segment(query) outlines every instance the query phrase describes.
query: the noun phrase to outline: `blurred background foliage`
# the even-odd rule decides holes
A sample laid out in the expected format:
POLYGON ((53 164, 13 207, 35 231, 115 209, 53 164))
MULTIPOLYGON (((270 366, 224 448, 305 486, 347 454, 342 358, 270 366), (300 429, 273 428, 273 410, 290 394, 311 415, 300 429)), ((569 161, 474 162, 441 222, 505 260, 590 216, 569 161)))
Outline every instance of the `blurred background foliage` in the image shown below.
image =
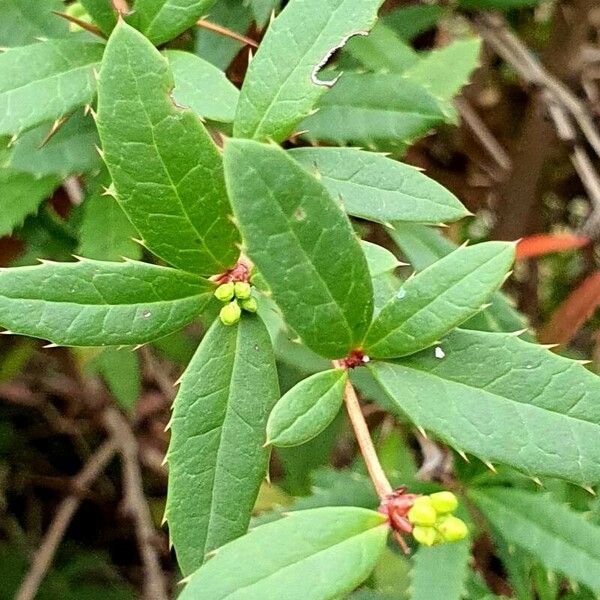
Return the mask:
MULTIPOLYGON (((316 143, 355 144, 388 153, 418 167, 455 193, 474 215, 440 231, 422 226, 392 229, 356 219, 355 224, 362 237, 383 246, 418 269, 467 240, 520 239, 518 263, 506 289, 522 318, 507 305, 505 319, 572 357, 591 361, 589 369, 600 370, 600 273, 599 269, 600 199, 598 118, 600 111, 600 6, 596 0, 471 0, 419 4, 390 0, 384 4, 380 21, 368 38, 354 38, 327 66, 347 74, 321 102, 321 112, 309 117, 287 147, 316 143), (422 117, 402 132, 386 114, 399 118, 416 112, 422 117), (432 102, 415 107, 410 87, 428 89, 432 102), (455 42, 474 32, 484 41, 482 47, 455 42), (444 94, 439 94, 434 82, 444 80, 444 94)), ((122 500, 124 489, 118 462, 107 458, 107 467, 91 485, 80 485, 82 469, 103 438, 105 407, 115 405, 128 415, 129 439, 141 465, 145 493, 156 534, 149 542, 156 547, 174 596, 178 576, 165 531, 160 529, 166 490, 166 471, 162 464, 168 438, 165 431, 176 381, 200 340, 205 324, 201 323, 141 349, 44 349, 39 341, 9 336, 0 337, 0 599, 14 598, 38 546, 53 527, 65 498, 75 499, 79 509, 66 521, 59 549, 39 590, 38 599, 118 600, 138 597, 143 575, 131 510, 122 500)), ((98 140, 90 107, 0 141, 0 266, 34 265, 38 259, 73 260, 72 255, 108 260, 145 257, 134 231, 116 203, 102 192, 110 183, 96 150, 98 140)), ((390 549, 357 599, 446 600, 431 574, 446 571, 460 583, 452 597, 477 600, 508 596, 526 600, 589 599, 594 595, 545 569, 537 558, 516 548, 493 529, 475 537, 472 560, 441 547, 412 562, 390 549)), ((561 481, 534 482, 507 468, 495 474, 479 463, 469 463, 385 413, 386 400, 371 381, 355 373, 384 466, 395 484, 409 483, 414 490, 431 491, 440 484, 457 486, 505 480, 528 490, 543 482, 552 499, 589 514, 600 525, 600 504, 585 491, 561 481)), ((272 459, 270 484, 265 483, 256 506, 256 522, 268 520, 282 510, 341 504, 371 507, 378 504, 342 413, 322 435, 301 447, 278 450, 272 459)), ((219 0, 200 25, 181 34, 167 47, 192 52, 222 70, 236 87, 241 84, 252 47, 259 42, 272 13, 286 4, 277 0, 219 0)), ((91 36, 55 13, 69 11, 85 20, 85 12, 59 0, 0 0, 0 47, 9 48, 68 35, 91 36)), ((280 335, 277 345, 283 391, 320 366, 320 359, 280 335)), ((382 274, 377 284, 387 291, 411 271, 382 274)), ((208 120, 215 136, 229 133, 227 123, 208 120)))

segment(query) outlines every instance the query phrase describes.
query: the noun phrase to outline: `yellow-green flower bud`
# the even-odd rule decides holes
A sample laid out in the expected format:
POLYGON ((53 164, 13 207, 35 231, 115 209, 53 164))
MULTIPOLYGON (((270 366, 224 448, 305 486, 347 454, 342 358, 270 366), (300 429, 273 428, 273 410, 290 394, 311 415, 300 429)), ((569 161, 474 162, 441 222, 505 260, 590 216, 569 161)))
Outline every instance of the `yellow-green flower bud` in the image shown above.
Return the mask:
POLYGON ((240 300, 248 300, 251 296, 251 284, 244 282, 235 282, 235 296, 240 300))
POLYGON ((222 323, 228 326, 236 324, 240 320, 241 314, 241 310, 239 306, 236 301, 233 301, 223 307, 220 312, 220 319, 222 323))
POLYGON ((413 529, 412 534, 415 540, 420 544, 427 546, 432 546, 437 542, 438 533, 434 527, 419 526, 415 526, 413 529))
POLYGON ((258 309, 258 304, 256 298, 252 297, 248 299, 240 302, 242 309, 248 312, 252 313, 256 313, 258 309))
POLYGON ((407 517, 410 523, 414 525, 425 526, 433 526, 437 520, 437 513, 433 507, 430 498, 426 496, 423 496, 416 499, 412 507, 408 512, 407 517))
POLYGON ((456 542, 464 539, 468 534, 468 528, 464 521, 454 516, 448 516, 443 518, 437 526, 437 528, 445 542, 456 542))
POLYGON ((436 512, 440 514, 446 514, 454 512, 458 506, 458 499, 451 491, 442 491, 430 495, 431 503, 436 512))
POLYGON ((234 296, 234 282, 229 282, 219 286, 215 291, 214 294, 217 299, 223 302, 228 302, 232 300, 234 296))

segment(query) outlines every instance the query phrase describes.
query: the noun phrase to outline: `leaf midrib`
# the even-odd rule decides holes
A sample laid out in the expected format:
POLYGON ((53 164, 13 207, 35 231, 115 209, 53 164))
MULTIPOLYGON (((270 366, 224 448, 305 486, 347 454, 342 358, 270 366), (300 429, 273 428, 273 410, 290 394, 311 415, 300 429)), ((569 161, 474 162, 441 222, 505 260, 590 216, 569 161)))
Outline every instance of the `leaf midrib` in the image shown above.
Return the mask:
MULTIPOLYGON (((353 542, 380 527, 387 527, 387 523, 383 522, 344 539, 319 550, 309 555, 303 556, 299 559, 288 563, 284 566, 276 571, 259 578, 248 584, 237 588, 231 592, 227 592, 227 596, 222 596, 221 600, 226 600, 234 594, 247 590, 273 577, 298 565, 305 561, 313 558, 334 549, 339 546, 343 546, 348 543, 353 542)), ((290 515, 282 518, 293 518, 293 515, 290 515)))
MULTIPOLYGON (((256 137, 257 132, 260 132, 265 121, 270 114, 271 110, 278 100, 283 90, 298 70, 303 64, 303 58, 310 53, 319 42, 324 32, 330 25, 337 12, 346 4, 346 0, 342 0, 338 6, 331 13, 320 33, 306 51, 289 71, 287 75, 280 85, 275 95, 265 109, 261 118, 257 125, 252 131, 252 137, 256 137)), ((314 87, 318 89, 319 85, 314 87)))
MULTIPOLYGON (((353 330, 348 321, 345 312, 333 295, 327 283, 324 279, 305 249, 300 239, 292 226, 290 220, 279 203, 274 196, 272 190, 263 176, 256 168, 250 165, 249 170, 255 173, 256 177, 261 180, 271 200, 271 204, 274 204, 288 227, 288 230, 296 241, 302 254, 311 266, 311 270, 316 274, 317 278, 321 283, 329 298, 332 304, 336 307, 341 318, 346 327, 350 344, 354 343, 354 335, 353 330)), ((327 198, 330 199, 329 195, 327 192, 327 198)))
MULTIPOLYGON (((532 402, 523 402, 511 397, 503 396, 484 387, 478 387, 474 385, 469 385, 456 380, 444 377, 432 371, 414 365, 401 362, 395 363, 387 363, 384 361, 377 361, 389 368, 391 366, 399 366, 403 368, 426 374, 431 377, 438 379, 444 382, 471 390, 477 390, 499 400, 529 407, 536 410, 560 416, 578 423, 585 423, 596 427, 600 430, 600 424, 580 417, 575 417, 566 413, 540 406, 532 402)), ((388 390, 388 386, 382 382, 377 378, 386 391, 389 397, 396 403, 394 395, 388 390)))
POLYGON ((208 519, 203 551, 204 557, 211 549, 208 545, 212 522, 217 513, 214 509, 216 505, 215 500, 215 495, 217 484, 217 474, 220 470, 221 464, 220 457, 223 450, 223 437, 225 425, 230 415, 232 403, 232 385, 236 371, 239 362, 236 358, 239 356, 240 340, 242 333, 242 326, 240 322, 237 328, 235 346, 233 352, 233 358, 230 369, 228 391, 225 413, 222 423, 219 426, 219 440, 215 460, 215 467, 211 484, 210 510, 208 515, 208 519))
MULTIPOLYGON (((140 93, 138 80, 132 68, 131 55, 127 47, 127 65, 131 78, 135 86, 138 99, 148 123, 154 149, 159 160, 168 179, 169 184, 186 220, 199 239, 205 252, 214 262, 214 264, 220 268, 224 267, 222 261, 217 258, 208 246, 204 235, 199 231, 194 223, 191 219, 186 206, 181 197, 178 188, 175 183, 159 149, 155 135, 155 127, 148 112, 146 105, 140 93)), ((161 60, 167 61, 167 68, 170 69, 167 59, 161 56, 161 60)), ((168 117, 177 118, 177 115, 169 114, 168 117)), ((208 142, 212 143, 209 139, 208 142)))
MULTIPOLYGON (((500 257, 505 252, 503 251, 491 257, 468 274, 457 281, 440 294, 436 296, 409 316, 408 318, 395 328, 389 330, 386 335, 376 341, 372 346, 378 346, 388 339, 388 338, 407 326, 408 323, 424 311, 426 311, 430 306, 441 298, 452 292, 455 288, 463 284, 466 279, 476 274, 479 270, 483 268, 493 261, 500 257)), ((365 337, 367 341, 371 329, 382 319, 381 314, 390 304, 394 304, 398 301, 394 295, 391 300, 386 304, 380 313, 380 317, 372 323, 365 337)), ((418 274, 422 274, 430 268, 435 267, 435 263, 418 274)), ((473 314, 477 314, 481 309, 476 309, 473 314)), ((467 315, 464 320, 468 319, 467 315)), ((494 292, 495 288, 490 294, 494 292)))

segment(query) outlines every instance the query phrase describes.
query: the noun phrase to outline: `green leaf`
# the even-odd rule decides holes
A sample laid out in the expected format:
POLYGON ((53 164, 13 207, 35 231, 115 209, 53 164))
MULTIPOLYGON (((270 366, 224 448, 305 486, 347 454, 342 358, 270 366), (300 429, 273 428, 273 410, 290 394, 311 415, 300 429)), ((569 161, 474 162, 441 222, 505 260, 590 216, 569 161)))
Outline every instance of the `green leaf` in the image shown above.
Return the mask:
MULTIPOLYGON (((415 269, 421 271, 457 248, 455 244, 443 236, 436 230, 425 226, 395 222, 389 233, 393 239, 415 269)), ((491 306, 478 314, 463 324, 463 328, 512 333, 525 329, 527 325, 525 318, 514 309, 507 297, 500 292, 496 292, 491 299, 491 306)), ((532 336, 528 335, 525 339, 533 340, 532 336)))
POLYGON ((291 155, 309 170, 313 171, 334 198, 340 197, 347 212, 353 216, 385 224, 395 220, 427 223, 438 223, 456 221, 470 214, 456 197, 442 186, 413 167, 375 153, 362 151, 354 148, 307 148, 290 150, 291 155))
POLYGON ((354 590, 372 571, 385 545, 388 529, 383 515, 366 509, 348 507, 326 508, 294 512, 287 517, 257 528, 247 535, 223 547, 215 557, 193 575, 180 595, 180 600, 221 600, 238 597, 248 600, 281 600, 285 593, 285 600, 325 600, 342 597, 354 590), (239 559, 248 556, 248 561, 239 559))
POLYGON ((25 218, 30 214, 36 212, 40 204, 53 193, 60 183, 55 177, 38 178, 31 174, 10 169, 0 168, 0 188, 2 192, 0 196, 0 237, 10 234, 16 227, 22 224, 25 218))
POLYGON ((115 29, 108 43, 99 81, 97 122, 106 162, 113 179, 118 201, 143 238, 143 242, 152 252, 174 266, 199 274, 214 274, 222 272, 234 264, 238 255, 236 245, 239 235, 229 219, 230 209, 223 179, 221 157, 209 134, 192 111, 178 109, 169 97, 172 81, 167 62, 140 33, 121 22, 115 29))
POLYGON ((566 479, 582 485, 589 485, 600 481, 600 446, 598 442, 600 431, 600 379, 576 362, 551 353, 541 347, 508 334, 458 330, 442 342, 444 357, 436 358, 432 349, 394 363, 376 363, 371 367, 373 373, 399 411, 405 414, 417 425, 431 431, 454 448, 473 454, 485 461, 505 463, 534 476, 547 475, 566 479))
POLYGON ((0 13, 2 17, 0 21, 0 47, 7 47, 22 46, 36 42, 38 38, 56 38, 68 36, 69 30, 67 22, 51 12, 64 10, 64 4, 59 0, 0 0, 0 13))
POLYGON ((395 32, 380 21, 373 28, 367 37, 358 36, 349 40, 344 50, 356 59, 367 69, 374 72, 385 72, 400 73, 419 62, 420 58, 416 51, 397 36, 395 32))
POLYGON ((405 76, 410 80, 421 85, 435 97, 445 102, 450 102, 453 98, 468 81, 471 74, 478 65, 481 48, 481 43, 478 38, 464 40, 458 40, 441 49, 432 51, 405 72, 405 76))
POLYGON ((495 530, 511 544, 523 549, 532 554, 547 568, 561 573, 572 580, 587 586, 596 593, 600 593, 600 528, 594 525, 580 513, 574 512, 564 505, 553 501, 549 495, 513 489, 495 488, 469 490, 469 495, 488 519, 495 530))
POLYGON ((469 10, 495 10, 508 11, 521 8, 533 7, 539 4, 541 0, 459 0, 460 7, 469 10))
POLYGON ((85 8, 87 12, 92 18, 95 24, 108 36, 117 23, 117 15, 111 0, 79 0, 80 4, 85 8))
POLYGON ((199 116, 209 120, 228 123, 233 121, 240 91, 227 79, 225 73, 210 63, 188 52, 170 50, 165 53, 175 81, 175 87, 172 94, 175 101, 178 105, 191 108, 199 116))
POLYGON ((419 35, 434 27, 437 23, 448 12, 445 7, 437 5, 412 5, 399 8, 388 13, 382 17, 382 22, 395 31, 401 39, 407 42, 411 41, 419 35))
POLYGON ((88 173, 98 168, 101 162, 95 147, 99 143, 95 125, 91 116, 84 117, 82 113, 77 113, 69 118, 65 124, 46 142, 45 141, 52 127, 53 123, 46 123, 22 134, 17 141, 11 148, 7 162, 7 166, 39 176, 55 175, 64 179, 71 175, 88 173))
MULTIPOLYGON (((242 43, 231 38, 199 27, 196 36, 195 52, 198 56, 214 65, 220 69, 225 70, 243 47, 242 43)), ((241 34, 245 34, 251 25, 252 17, 249 7, 239 0, 220 0, 211 10, 208 16, 211 22, 241 34)))
POLYGON ((133 345, 150 341, 180 329, 197 317, 211 299, 214 285, 198 277, 171 269, 138 262, 111 263, 84 259, 74 263, 58 263, 46 262, 42 265, 0 270, 0 325, 15 333, 44 339, 58 345, 78 346, 133 345))
POLYGON ((271 409, 279 397, 276 367, 268 332, 259 317, 245 315, 237 325, 228 327, 216 319, 202 342, 184 375, 174 406, 171 443, 168 454, 169 482, 166 515, 179 564, 185 576, 202 565, 207 553, 245 533, 261 482, 267 473, 269 451, 264 447, 266 423, 271 409))
POLYGON ((318 112, 306 118, 297 129, 308 132, 303 137, 313 142, 324 141, 340 145, 351 144, 361 144, 373 148, 401 150, 439 124, 447 120, 447 108, 421 85, 409 79, 405 75, 373 73, 345 73, 334 87, 319 101, 318 112))
POLYGON ((297 384, 283 396, 275 406, 269 417, 267 425, 267 444, 285 447, 300 445, 314 438, 330 424, 338 413, 343 401, 344 392, 347 380, 347 371, 343 369, 334 369, 315 374, 297 384))
POLYGON ((401 264, 394 255, 388 250, 376 244, 365 241, 361 241, 361 246, 367 260, 369 270, 372 278, 388 273, 396 269, 401 264))
POLYGON ((101 183, 109 178, 103 177, 92 188, 88 197, 84 200, 82 218, 80 228, 80 241, 78 253, 82 256, 93 259, 111 261, 118 261, 125 257, 133 259, 140 259, 142 254, 140 245, 133 240, 138 234, 117 202, 112 198, 103 194, 101 183))
POLYGON ((139 359, 137 353, 130 348, 120 349, 108 347, 103 349, 90 366, 94 370, 98 371, 105 380, 111 393, 121 408, 128 412, 133 412, 141 392, 141 377, 139 359))
POLYGON ((250 65, 243 85, 234 126, 234 135, 262 140, 272 139, 279 142, 293 132, 294 126, 310 113, 316 101, 330 86, 319 79, 318 69, 350 36, 358 31, 368 30, 374 25, 381 0, 292 0, 269 27, 257 53, 250 65))
POLYGON ((502 242, 486 242, 475 246, 459 248, 407 281, 384 307, 370 327, 365 340, 365 351, 373 358, 392 358, 411 354, 434 344, 450 331, 479 311, 484 303, 501 285, 514 260, 515 244, 502 242))
POLYGON ((267 283, 287 322, 309 348, 328 358, 343 358, 362 340, 372 315, 372 288, 366 260, 349 221, 321 184, 280 148, 247 140, 229 140, 225 146, 224 158, 227 183, 235 214, 242 231, 248 254, 267 283))
POLYGON ((135 11, 129 19, 140 31, 156 45, 164 44, 195 24, 197 20, 207 13, 216 0, 135 0, 135 11))
POLYGON ((470 540, 463 540, 462 542, 431 547, 421 546, 415 554, 412 571, 411 600, 431 600, 435 599, 452 600, 461 600, 464 596, 465 581, 469 572, 470 540))
POLYGON ((95 93, 95 84, 94 71, 102 57, 104 46, 100 44, 90 43, 75 40, 52 40, 45 42, 12 49, 0 54, 0 135, 15 134, 49 120, 58 119, 75 108, 91 102, 95 93))
POLYGON ((271 14, 279 8, 281 1, 279 0, 249 0, 249 5, 256 21, 257 25, 261 28, 269 21, 271 14))

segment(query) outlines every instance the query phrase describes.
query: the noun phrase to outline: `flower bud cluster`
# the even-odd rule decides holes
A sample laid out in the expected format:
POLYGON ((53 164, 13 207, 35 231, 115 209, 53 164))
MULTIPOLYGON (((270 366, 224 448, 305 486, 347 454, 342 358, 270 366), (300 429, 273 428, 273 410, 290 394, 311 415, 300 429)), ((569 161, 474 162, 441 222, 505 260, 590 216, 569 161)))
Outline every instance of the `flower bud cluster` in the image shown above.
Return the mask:
POLYGON ((413 526, 412 533, 415 540, 422 545, 429 546, 450 542, 456 542, 466 538, 468 531, 465 522, 452 514, 458 508, 458 500, 452 492, 444 491, 425 496, 417 497, 407 514, 408 521, 413 526))
POLYGON ((239 321, 243 310, 252 313, 256 313, 258 308, 257 300, 252 295, 252 288, 250 284, 246 282, 237 281, 237 282, 230 281, 221 285, 215 290, 214 294, 216 298, 225 304, 220 312, 220 319, 223 324, 228 325, 233 325, 239 321))

